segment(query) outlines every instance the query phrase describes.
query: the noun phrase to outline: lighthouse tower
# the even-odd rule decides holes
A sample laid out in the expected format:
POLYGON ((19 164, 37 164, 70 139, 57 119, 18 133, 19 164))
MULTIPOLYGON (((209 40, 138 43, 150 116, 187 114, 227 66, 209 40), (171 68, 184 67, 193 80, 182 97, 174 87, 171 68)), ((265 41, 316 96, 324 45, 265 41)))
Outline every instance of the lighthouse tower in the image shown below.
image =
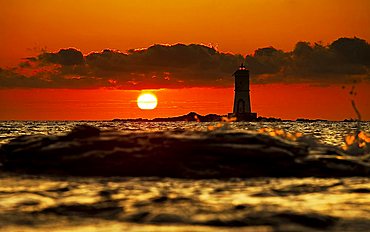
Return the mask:
POLYGON ((236 117, 240 121, 249 121, 255 119, 256 119, 257 115, 256 113, 252 113, 251 111, 250 96, 250 90, 249 86, 250 82, 249 77, 249 71, 242 63, 241 66, 235 72, 233 75, 235 78, 235 90, 234 88, 235 94, 234 100, 233 113, 228 115, 236 117))

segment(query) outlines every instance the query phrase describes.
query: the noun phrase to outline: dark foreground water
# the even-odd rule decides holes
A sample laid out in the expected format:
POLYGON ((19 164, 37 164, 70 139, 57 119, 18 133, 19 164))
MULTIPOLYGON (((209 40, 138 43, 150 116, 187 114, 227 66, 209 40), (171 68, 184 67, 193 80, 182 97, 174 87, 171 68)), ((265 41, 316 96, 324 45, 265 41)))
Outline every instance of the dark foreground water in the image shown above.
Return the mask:
MULTIPOLYGON (((365 142, 357 146, 351 146, 352 137, 347 137, 347 151, 342 150, 345 136, 357 130, 358 124, 333 122, 316 123, 231 123, 219 125, 215 123, 140 123, 96 122, 0 122, 0 159, 2 164, 0 174, 0 231, 7 231, 370 231, 369 145, 365 142), (82 127, 67 135, 76 125, 88 124, 96 128, 82 127), (30 135, 15 139, 18 135, 30 135)), ((361 127, 364 132, 370 132, 370 123, 362 123, 361 127)))

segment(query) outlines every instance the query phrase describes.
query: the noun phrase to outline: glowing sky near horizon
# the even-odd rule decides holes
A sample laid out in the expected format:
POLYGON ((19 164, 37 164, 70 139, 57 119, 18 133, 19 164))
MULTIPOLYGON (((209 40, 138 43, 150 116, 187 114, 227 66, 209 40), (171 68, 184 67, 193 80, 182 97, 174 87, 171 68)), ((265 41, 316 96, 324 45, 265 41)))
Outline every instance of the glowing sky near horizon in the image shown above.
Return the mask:
MULTIPOLYGON (((8 119, 21 120, 108 120, 116 118, 146 118, 165 117, 182 115, 194 111, 203 115, 211 113, 226 114, 232 111, 233 88, 185 88, 183 89, 162 89, 153 91, 158 99, 158 106, 153 110, 140 110, 137 106, 137 98, 142 92, 138 90, 123 91, 119 90, 105 90, 99 89, 95 90, 29 89, 0 90, 0 108, 3 109, 0 114, 0 120, 8 119)), ((329 88, 323 86, 291 85, 272 84, 270 85, 251 85, 251 97, 252 111, 257 112, 258 116, 273 117, 287 119, 305 118, 339 120, 356 118, 356 114, 352 108, 350 100, 354 99, 349 95, 350 87, 343 89, 340 85, 329 88)), ((369 120, 370 106, 368 99, 370 99, 369 85, 357 85, 358 96, 355 97, 356 104, 362 115, 363 119, 369 120)))

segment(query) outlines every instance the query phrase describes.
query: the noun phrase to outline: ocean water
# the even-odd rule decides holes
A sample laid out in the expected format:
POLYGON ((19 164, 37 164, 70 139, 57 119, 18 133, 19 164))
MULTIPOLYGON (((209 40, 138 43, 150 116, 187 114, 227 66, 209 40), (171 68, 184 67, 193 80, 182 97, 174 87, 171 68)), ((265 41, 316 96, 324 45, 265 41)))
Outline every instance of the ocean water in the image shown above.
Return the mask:
MULTIPOLYGON (((359 129, 359 125, 355 122, 315 122, 311 123, 295 122, 206 123, 186 122, 164 123, 131 123, 100 121, 1 121, 0 126, 0 231, 304 231, 370 231, 370 195, 369 158, 366 148, 363 153, 347 155, 341 148, 345 143, 345 137, 359 129), (81 133, 65 136, 78 125, 89 125, 99 129, 95 131, 89 128, 81 133), (252 163, 240 165, 244 161, 243 155, 252 157, 252 163)), ((370 122, 361 122, 360 127, 362 131, 370 133, 370 122)))
MULTIPOLYGON (((123 132, 149 132, 168 131, 182 129, 192 131, 207 131, 209 126, 214 126, 218 124, 213 122, 159 122, 128 122, 124 123, 120 122, 104 121, 0 121, 0 144, 5 143, 18 136, 23 135, 32 135, 36 134, 49 135, 61 135, 67 133, 77 125, 92 125, 104 130, 114 129, 123 132)), ((347 134, 355 131, 358 127, 357 122, 332 122, 313 122, 309 123, 305 122, 235 122, 226 124, 228 129, 251 130, 257 130, 261 128, 274 128, 283 129, 288 132, 300 132, 314 137, 320 142, 337 146, 343 144, 344 138, 347 134)), ((370 122, 361 122, 360 127, 366 132, 370 132, 370 122)))

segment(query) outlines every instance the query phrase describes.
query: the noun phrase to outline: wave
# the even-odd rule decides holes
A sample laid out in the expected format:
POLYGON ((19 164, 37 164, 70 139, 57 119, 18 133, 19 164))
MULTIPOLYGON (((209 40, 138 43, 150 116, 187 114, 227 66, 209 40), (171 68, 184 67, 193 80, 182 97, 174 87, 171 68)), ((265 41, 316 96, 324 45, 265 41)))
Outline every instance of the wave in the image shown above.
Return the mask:
POLYGON ((103 130, 87 125, 81 125, 75 127, 69 134, 57 136, 37 135, 20 136, 1 146, 0 151, 1 170, 30 173, 61 175, 94 176, 150 176, 184 178, 216 178, 245 177, 308 177, 370 176, 370 163, 369 144, 365 142, 365 147, 361 147, 361 153, 353 154, 353 148, 354 140, 350 139, 346 150, 333 146, 321 144, 309 137, 297 134, 291 135, 284 132, 271 130, 253 131, 243 131, 219 128, 213 128, 207 131, 195 131, 179 130, 155 132, 125 133, 113 130, 103 130))

